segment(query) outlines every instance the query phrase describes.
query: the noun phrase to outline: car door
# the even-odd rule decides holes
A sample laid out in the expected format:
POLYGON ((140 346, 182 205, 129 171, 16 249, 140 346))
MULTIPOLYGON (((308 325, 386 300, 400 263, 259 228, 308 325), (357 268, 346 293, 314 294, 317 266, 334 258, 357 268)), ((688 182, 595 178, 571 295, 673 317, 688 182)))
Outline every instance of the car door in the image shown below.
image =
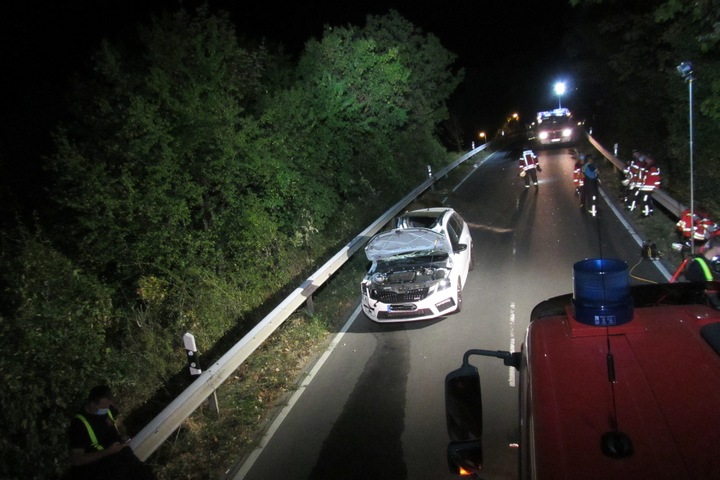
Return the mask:
POLYGON ((471 259, 472 241, 467 224, 464 221, 455 211, 448 220, 447 227, 449 238, 453 248, 454 261, 459 271, 463 287, 465 286, 469 269, 469 264, 471 259), (467 246, 461 251, 459 251, 461 244, 467 246))

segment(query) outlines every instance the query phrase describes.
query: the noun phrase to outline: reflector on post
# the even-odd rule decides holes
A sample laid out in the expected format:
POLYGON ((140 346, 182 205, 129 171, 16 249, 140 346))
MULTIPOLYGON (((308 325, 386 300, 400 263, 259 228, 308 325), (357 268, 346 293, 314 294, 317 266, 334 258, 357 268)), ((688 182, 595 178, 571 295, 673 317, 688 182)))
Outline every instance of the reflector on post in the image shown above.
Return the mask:
POLYGON ((188 362, 189 369, 191 376, 200 375, 202 372, 199 362, 198 354, 196 345, 195 340, 193 335, 189 333, 185 333, 183 336, 183 341, 186 351, 188 362))

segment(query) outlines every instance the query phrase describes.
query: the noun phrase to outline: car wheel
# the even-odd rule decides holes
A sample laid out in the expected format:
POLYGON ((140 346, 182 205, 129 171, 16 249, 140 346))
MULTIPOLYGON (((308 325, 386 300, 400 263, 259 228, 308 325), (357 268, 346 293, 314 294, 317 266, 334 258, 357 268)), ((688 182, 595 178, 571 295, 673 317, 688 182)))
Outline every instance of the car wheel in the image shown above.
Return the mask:
POLYGON ((474 256, 474 248, 472 244, 471 243, 470 250, 471 248, 470 254, 470 258, 468 270, 470 271, 474 270, 475 264, 474 266, 475 261, 474 256))
POLYGON ((462 299, 462 287, 461 280, 462 279, 458 278, 457 295, 457 307, 455 312, 458 313, 462 311, 463 304, 462 299))

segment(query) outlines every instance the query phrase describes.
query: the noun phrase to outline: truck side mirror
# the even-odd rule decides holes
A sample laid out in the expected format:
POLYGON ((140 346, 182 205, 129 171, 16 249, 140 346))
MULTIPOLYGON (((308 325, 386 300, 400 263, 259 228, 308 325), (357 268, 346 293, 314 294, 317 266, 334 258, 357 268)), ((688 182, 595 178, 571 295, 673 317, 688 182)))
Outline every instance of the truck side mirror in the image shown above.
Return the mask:
POLYGON ((460 368, 447 374, 445 381, 446 418, 448 433, 451 440, 458 441, 479 440, 482 435, 482 405, 480 380, 477 368, 466 362, 460 368))
POLYGON ((449 373, 445 380, 446 418, 448 431, 451 441, 448 446, 447 455, 448 465, 451 472, 456 475, 471 475, 476 474, 482 469, 483 455, 481 439, 482 433, 482 405, 480 379, 476 368, 465 361, 460 368, 449 373))

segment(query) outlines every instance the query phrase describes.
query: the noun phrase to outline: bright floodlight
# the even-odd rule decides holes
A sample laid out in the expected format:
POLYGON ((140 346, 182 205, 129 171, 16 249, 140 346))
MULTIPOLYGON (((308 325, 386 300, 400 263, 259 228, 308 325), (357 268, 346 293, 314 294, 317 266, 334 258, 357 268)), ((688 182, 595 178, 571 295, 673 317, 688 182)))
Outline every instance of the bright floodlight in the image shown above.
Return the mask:
POLYGON ((677 66, 677 70, 680 75, 687 81, 693 80, 693 68, 691 62, 683 62, 677 66))

